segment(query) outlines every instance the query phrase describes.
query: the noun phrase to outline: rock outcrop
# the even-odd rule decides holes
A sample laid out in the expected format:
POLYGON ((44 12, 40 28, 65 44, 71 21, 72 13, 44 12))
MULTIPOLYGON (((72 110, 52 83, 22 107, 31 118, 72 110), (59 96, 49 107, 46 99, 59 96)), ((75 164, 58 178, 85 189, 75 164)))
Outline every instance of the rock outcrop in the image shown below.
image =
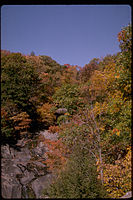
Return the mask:
POLYGON ((59 115, 64 114, 68 112, 66 108, 60 108, 55 111, 56 114, 61 114, 59 115))
POLYGON ((123 199, 127 198, 131 198, 132 196, 132 191, 127 192, 124 196, 120 197, 121 198, 125 198, 123 199))
MULTIPOLYGON (((43 189, 45 188, 51 183, 53 175, 50 173, 48 173, 46 165, 42 162, 46 160, 45 152, 48 150, 45 145, 43 141, 39 141, 37 138, 35 142, 34 140, 28 141, 24 140, 18 141, 17 148, 18 149, 15 149, 11 147, 8 146, 10 145, 1 146, 1 157, 2 155, 1 164, 1 172, 2 197, 5 198, 44 198, 42 194, 43 189)), ((50 133, 46 130, 39 133, 38 132, 38 136, 40 135, 47 139, 56 140, 58 136, 55 134, 50 133)))

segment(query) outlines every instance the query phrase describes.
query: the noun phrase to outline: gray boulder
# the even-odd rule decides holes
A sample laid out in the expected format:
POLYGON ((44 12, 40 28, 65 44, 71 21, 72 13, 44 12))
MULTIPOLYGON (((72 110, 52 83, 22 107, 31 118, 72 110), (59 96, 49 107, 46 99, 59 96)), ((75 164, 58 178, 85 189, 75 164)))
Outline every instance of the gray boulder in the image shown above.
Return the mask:
POLYGON ((124 196, 120 197, 122 198, 131 198, 132 196, 132 191, 127 192, 124 196))
POLYGON ((41 134, 44 138, 44 142, 46 138, 47 139, 48 139, 52 141, 56 141, 58 138, 58 133, 52 133, 46 130, 41 132, 40 131, 40 136, 41 134))
POLYGON ((68 112, 66 108, 60 108, 56 110, 55 113, 56 114, 64 114, 68 112))

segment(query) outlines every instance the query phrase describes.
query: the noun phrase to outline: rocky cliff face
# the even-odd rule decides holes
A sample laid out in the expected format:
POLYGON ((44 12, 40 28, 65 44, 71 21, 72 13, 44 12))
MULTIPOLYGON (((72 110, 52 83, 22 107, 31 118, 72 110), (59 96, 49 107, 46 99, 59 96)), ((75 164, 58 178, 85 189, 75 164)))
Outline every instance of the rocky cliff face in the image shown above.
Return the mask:
MULTIPOLYGON (((18 198, 48 198, 42 194, 43 189, 47 188, 51 182, 54 174, 48 173, 46 165, 41 162, 46 160, 46 157, 45 152, 48 151, 48 150, 43 141, 45 141, 45 137, 47 139, 53 140, 57 140, 58 136, 57 132, 54 134, 50 133, 46 130, 41 132, 37 135, 42 137, 40 141, 38 136, 36 139, 27 141, 25 140, 20 140, 17 144, 18 148, 16 149, 8 146, 10 145, 2 146, 1 147, 1 157, 2 155, 1 164, 1 183, 2 189, 1 187, 2 197, 5 198, 13 199, 18 198)), ((131 191, 125 194, 127 195, 125 195, 120 198, 130 198, 132 195, 131 191)))
MULTIPOLYGON (((17 144, 18 148, 16 149, 8 146, 10 145, 2 146, 1 149, 1 157, 2 155, 1 164, 1 172, 2 196, 4 198, 44 198, 42 194, 43 189, 45 188, 51 183, 53 175, 50 173, 48 173, 46 165, 41 162, 46 160, 45 153, 47 149, 44 143, 37 138, 38 139, 32 140, 27 141, 25 140, 20 140, 17 144)), ((48 138, 52 140, 56 140, 58 136, 58 134, 54 134, 50 133, 47 131, 43 131, 37 134, 40 135, 45 138, 48 138)))

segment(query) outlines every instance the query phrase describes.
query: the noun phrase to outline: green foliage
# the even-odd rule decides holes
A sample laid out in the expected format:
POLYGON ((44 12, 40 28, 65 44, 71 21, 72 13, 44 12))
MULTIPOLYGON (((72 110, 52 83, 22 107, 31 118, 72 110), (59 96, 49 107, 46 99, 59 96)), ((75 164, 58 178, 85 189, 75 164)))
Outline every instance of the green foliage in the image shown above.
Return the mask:
POLYGON ((94 159, 89 153, 87 149, 87 146, 81 143, 81 141, 78 141, 66 165, 65 169, 61 172, 60 173, 53 183, 47 190, 45 190, 44 194, 46 194, 51 198, 102 198, 107 197, 106 191, 105 190, 101 183, 97 178, 97 171, 94 159))
POLYGON ((124 96, 125 97, 129 99, 131 98, 131 68, 132 54, 131 50, 132 46, 132 29, 131 25, 130 25, 126 27, 122 29, 122 30, 118 35, 118 39, 120 42, 121 53, 118 58, 117 63, 117 68, 119 72, 119 76, 120 75, 117 81, 117 88, 121 90, 124 96))
POLYGON ((6 137, 10 137, 13 133, 14 129, 13 127, 12 120, 11 120, 9 115, 5 110, 4 108, 1 108, 1 125, 2 137, 3 141, 6 137))
POLYGON ((61 124, 60 126, 60 130, 59 134, 60 136, 63 140, 66 145, 71 149, 73 145, 74 145, 77 140, 77 136, 78 137, 82 135, 83 136, 90 133, 87 132, 89 132, 87 128, 87 126, 83 125, 81 126, 77 123, 71 120, 68 124, 61 124))
POLYGON ((50 99, 52 95, 54 95, 56 88, 61 86, 63 70, 64 70, 64 66, 62 66, 52 59, 51 57, 47 56, 40 56, 39 59, 39 63, 42 63, 38 65, 40 65, 37 69, 40 74, 39 75, 40 79, 41 77, 42 87, 42 92, 41 96, 42 96, 41 100, 48 101, 49 101, 49 97, 50 99))
POLYGON ((72 114, 78 110, 78 108, 83 106, 82 97, 81 99, 80 93, 78 87, 78 85, 74 84, 73 85, 69 84, 64 84, 63 86, 56 91, 53 97, 54 101, 58 106, 58 107, 62 107, 67 109, 70 114, 72 114))
POLYGON ((33 95, 35 95, 36 90, 36 86, 38 79, 38 77, 36 73, 35 75, 34 68, 26 63, 26 60, 21 54, 17 53, 13 53, 9 55, 2 58, 2 78, 1 82, 2 94, 2 105, 7 105, 8 101, 16 105, 20 108, 22 108, 26 107, 29 100, 33 95))
POLYGON ((122 28, 122 29, 120 33, 118 33, 118 40, 120 43, 120 47, 122 51, 123 52, 127 52, 131 51, 132 39, 132 27, 130 23, 127 27, 122 28))
POLYGON ((60 115, 62 116, 59 116, 57 120, 57 124, 65 123, 68 119, 68 116, 64 115, 60 115))
POLYGON ((95 58, 83 67, 77 70, 77 66, 72 66, 68 64, 62 66, 48 56, 35 56, 32 51, 32 56, 23 56, 19 53, 11 53, 7 51, 1 51, 1 70, 2 74, 1 79, 1 89, 2 93, 1 100, 1 116, 2 138, 6 138, 15 137, 28 131, 31 126, 35 127, 37 123, 46 127, 50 126, 50 130, 54 132, 58 131, 60 139, 51 143, 51 149, 53 154, 49 161, 50 168, 56 169, 56 161, 65 162, 60 167, 65 166, 61 171, 57 178, 47 191, 49 197, 76 198, 98 198, 106 196, 103 188, 98 180, 99 175, 95 170, 103 169, 103 175, 104 184, 110 197, 116 198, 120 196, 130 189, 130 159, 130 153, 127 149, 131 144, 131 63, 132 57, 131 53, 132 41, 132 28, 130 24, 129 26, 123 28, 118 35, 118 39, 121 51, 114 55, 108 55, 101 59, 95 58), (69 112, 59 116, 57 122, 54 114, 57 108, 66 108, 69 112), (67 153, 63 150, 64 146, 67 146, 67 153), (53 126, 58 123, 59 127, 53 126), (96 165, 92 154, 96 160, 96 165))
MULTIPOLYGON (((1 99, 1 103, 2 107, 10 118, 14 116, 22 111, 25 111, 31 115, 31 111, 32 113, 35 112, 31 109, 33 109, 31 97, 32 99, 36 94, 37 96, 37 85, 39 85, 39 81, 38 76, 34 71, 34 67, 27 63, 27 62, 24 56, 23 56, 19 53, 12 53, 2 57, 2 69, 1 86, 1 90, 2 94, 1 99)), ((9 137, 12 133, 12 126, 9 125, 5 130, 5 121, 3 118, 2 125, 2 135, 9 137)), ((9 119, 9 123, 8 123, 6 119, 6 123, 11 124, 9 119)))
POLYGON ((45 72, 48 73, 53 74, 57 72, 58 71, 62 71, 63 67, 50 57, 48 56, 40 56, 41 61, 42 61, 45 66, 45 72))

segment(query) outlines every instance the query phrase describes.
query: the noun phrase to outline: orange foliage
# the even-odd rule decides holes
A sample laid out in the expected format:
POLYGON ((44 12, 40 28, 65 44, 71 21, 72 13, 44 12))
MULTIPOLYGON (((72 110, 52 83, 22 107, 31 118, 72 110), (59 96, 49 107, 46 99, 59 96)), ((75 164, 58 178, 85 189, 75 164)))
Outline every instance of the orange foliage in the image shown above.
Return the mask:
POLYGON ((27 132, 27 128, 31 127, 29 125, 31 121, 31 119, 29 119, 29 115, 25 112, 22 112, 10 118, 12 120, 13 120, 15 127, 14 125, 15 130, 20 131, 20 134, 25 134, 27 132))
POLYGON ((126 32, 127 31, 123 30, 122 31, 118 33, 118 41, 120 42, 122 39, 124 41, 126 37, 126 32))
POLYGON ((59 126, 50 126, 49 128, 49 132, 50 132, 54 133, 59 132, 59 126))
POLYGON ((45 163, 46 163, 49 168, 50 171, 59 171, 59 169, 63 169, 66 163, 66 154, 68 151, 67 149, 62 142, 62 139, 60 139, 56 141, 52 141, 48 139, 45 139, 45 143, 47 146, 49 150, 50 151, 46 152, 47 157, 46 161, 42 161, 45 163))

